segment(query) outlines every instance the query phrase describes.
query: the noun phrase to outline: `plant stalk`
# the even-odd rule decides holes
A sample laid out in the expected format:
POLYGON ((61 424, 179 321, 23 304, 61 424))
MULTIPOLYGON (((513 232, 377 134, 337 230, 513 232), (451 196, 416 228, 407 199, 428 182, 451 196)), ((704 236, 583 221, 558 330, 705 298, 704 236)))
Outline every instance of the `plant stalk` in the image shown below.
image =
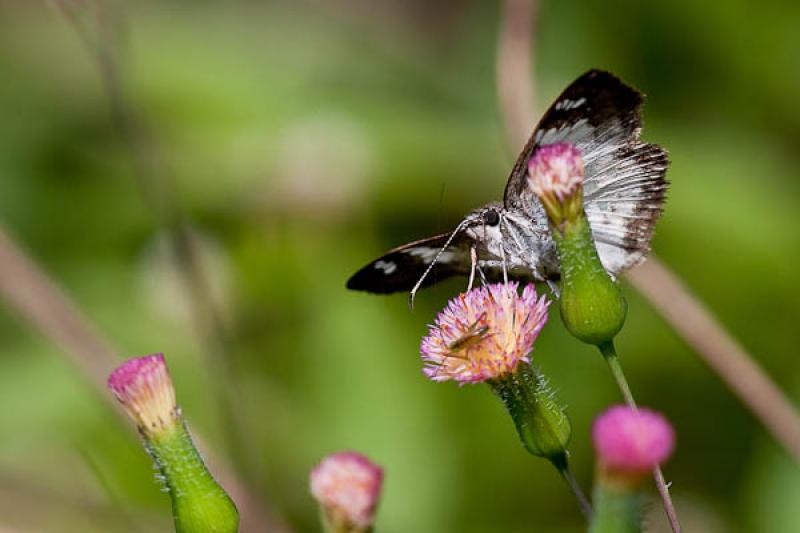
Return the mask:
MULTIPOLYGON (((636 411, 638 408, 618 359, 615 347, 612 341, 599 346, 600 350, 609 366, 610 369, 627 405, 636 411)), ((653 474, 656 486, 662 500, 663 506, 673 533, 681 533, 682 529, 666 482, 661 468, 657 465, 653 470, 653 474)))

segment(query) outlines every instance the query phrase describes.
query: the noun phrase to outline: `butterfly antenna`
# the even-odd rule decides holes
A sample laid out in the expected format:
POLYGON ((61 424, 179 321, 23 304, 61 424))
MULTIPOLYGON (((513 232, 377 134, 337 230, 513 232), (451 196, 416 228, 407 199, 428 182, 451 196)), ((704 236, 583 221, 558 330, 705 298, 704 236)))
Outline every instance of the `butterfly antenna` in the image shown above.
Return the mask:
POLYGON ((442 254, 449 246, 454 238, 467 222, 465 219, 457 226, 448 238, 444 245, 438 251, 430 264, 426 269, 420 278, 411 290, 409 294, 409 305, 410 309, 413 309, 416 292, 417 292, 428 275, 436 264, 442 254))

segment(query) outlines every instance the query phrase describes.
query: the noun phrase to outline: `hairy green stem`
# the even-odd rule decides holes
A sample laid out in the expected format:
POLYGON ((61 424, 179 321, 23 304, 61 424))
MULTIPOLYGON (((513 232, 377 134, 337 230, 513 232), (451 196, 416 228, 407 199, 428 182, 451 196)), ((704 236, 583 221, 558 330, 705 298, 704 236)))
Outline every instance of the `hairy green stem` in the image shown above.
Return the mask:
POLYGON ((171 499, 176 533, 234 533, 238 531, 239 517, 235 504, 209 472, 194 445, 190 435, 184 424, 180 422, 174 429, 146 439, 146 446, 154 461, 171 499))
POLYGON ((513 373, 490 382, 490 386, 504 404, 514 423, 521 441, 526 450, 533 455, 548 459, 560 473, 575 496, 584 515, 590 520, 592 513, 591 506, 569 468, 567 447, 571 434, 571 425, 566 415, 554 399, 552 389, 548 386, 546 377, 530 365, 526 364, 521 366, 513 373))

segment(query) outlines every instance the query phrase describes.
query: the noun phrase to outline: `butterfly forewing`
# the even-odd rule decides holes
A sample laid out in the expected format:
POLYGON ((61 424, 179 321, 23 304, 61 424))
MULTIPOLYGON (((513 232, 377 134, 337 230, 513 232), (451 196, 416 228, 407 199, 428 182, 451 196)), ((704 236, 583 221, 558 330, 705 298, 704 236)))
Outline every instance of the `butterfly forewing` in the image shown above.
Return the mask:
MULTIPOLYGON (((451 234, 443 234, 404 245, 389 251, 381 257, 369 263, 353 275, 347 282, 347 288, 379 294, 385 294, 411 290, 446 243, 451 234)), ((468 273, 470 268, 469 243, 463 236, 457 235, 446 249, 439 256, 435 265, 420 287, 428 286, 455 275, 463 275, 468 273)))

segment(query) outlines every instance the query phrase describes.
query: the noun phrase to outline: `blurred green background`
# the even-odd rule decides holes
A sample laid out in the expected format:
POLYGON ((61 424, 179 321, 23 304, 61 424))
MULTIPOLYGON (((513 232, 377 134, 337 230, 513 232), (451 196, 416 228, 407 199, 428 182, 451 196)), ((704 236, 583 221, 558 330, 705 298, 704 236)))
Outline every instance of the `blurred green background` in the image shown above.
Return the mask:
MULTIPOLYGON (((136 184, 126 144, 115 131, 98 71, 72 28, 47 3, 0 0, 0 221, 69 293, 125 357, 163 351, 168 358, 185 416, 219 450, 236 450, 237 464, 298 531, 317 531, 315 507, 307 491, 307 472, 326 452, 356 448, 386 467, 387 479, 377 527, 384 532, 580 531, 583 522, 568 491, 548 463, 526 456, 500 403, 485 388, 432 383, 422 377, 417 344, 440 307, 464 286, 461 280, 421 293, 411 313, 404 295, 380 297, 345 291, 347 276, 389 247, 451 228, 467 210, 500 196, 518 147, 507 146, 496 102, 494 62, 500 5, 489 1, 368 0, 255 2, 118 2, 125 53, 120 64, 123 83, 162 155, 190 225, 230 338, 224 355, 199 334, 181 273, 166 251, 164 233, 136 184), (217 383, 227 373, 237 429, 224 422, 217 383), (208 364, 209 357, 226 356, 229 373, 208 364)), ((648 94, 644 138, 670 150, 672 188, 653 248, 697 292, 794 399, 800 395, 797 323, 800 313, 800 149, 800 4, 792 0, 757 2, 753 0, 644 2, 616 0, 608 2, 542 1, 536 45, 539 110, 589 67, 607 68, 648 94)), ((154 482, 151 464, 134 435, 54 346, 10 307, 2 306, 0 321, 0 529, 51 532, 168 531, 168 500, 154 482)), ((678 431, 678 452, 665 469, 687 532, 800 532, 800 470, 713 374, 629 286, 630 313, 618 347, 639 401, 667 414, 678 431)), ((574 423, 572 457, 579 480, 588 488, 594 468, 589 438, 592 417, 620 398, 600 356, 567 335, 555 314, 536 347, 535 360, 550 375, 574 423)), ((654 500, 652 530, 665 531, 658 503, 654 500)))

